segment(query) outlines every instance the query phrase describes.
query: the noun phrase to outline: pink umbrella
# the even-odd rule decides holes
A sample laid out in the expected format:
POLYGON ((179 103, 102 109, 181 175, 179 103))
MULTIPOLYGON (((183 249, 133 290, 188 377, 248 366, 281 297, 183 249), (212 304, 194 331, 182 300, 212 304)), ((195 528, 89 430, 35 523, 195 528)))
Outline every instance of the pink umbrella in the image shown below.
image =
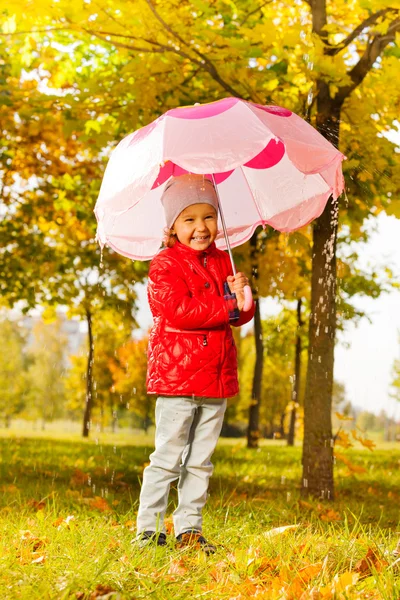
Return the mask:
POLYGON ((302 227, 320 215, 331 195, 336 199, 345 188, 341 166, 344 156, 308 123, 287 109, 275 106, 262 106, 236 98, 230 97, 216 102, 169 110, 155 121, 124 138, 113 151, 105 172, 95 210, 98 226, 97 235, 99 242, 132 259, 149 260, 157 253, 161 245, 166 225, 160 199, 166 183, 170 177, 189 172, 204 175, 215 181, 220 203, 220 232, 215 243, 222 249, 229 249, 247 241, 258 225, 270 225, 279 231, 290 232, 302 227))

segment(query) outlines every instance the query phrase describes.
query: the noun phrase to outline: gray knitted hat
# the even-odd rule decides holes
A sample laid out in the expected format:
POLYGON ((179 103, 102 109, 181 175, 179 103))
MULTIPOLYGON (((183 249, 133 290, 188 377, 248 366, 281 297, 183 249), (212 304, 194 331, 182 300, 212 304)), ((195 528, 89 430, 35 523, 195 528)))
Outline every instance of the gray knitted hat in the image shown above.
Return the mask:
POLYGON ((203 175, 191 174, 185 174, 178 177, 172 177, 166 186, 161 197, 161 201, 164 208, 167 226, 171 228, 177 218, 182 211, 189 206, 194 204, 201 203, 209 204, 213 207, 218 215, 218 201, 216 191, 212 182, 203 175))

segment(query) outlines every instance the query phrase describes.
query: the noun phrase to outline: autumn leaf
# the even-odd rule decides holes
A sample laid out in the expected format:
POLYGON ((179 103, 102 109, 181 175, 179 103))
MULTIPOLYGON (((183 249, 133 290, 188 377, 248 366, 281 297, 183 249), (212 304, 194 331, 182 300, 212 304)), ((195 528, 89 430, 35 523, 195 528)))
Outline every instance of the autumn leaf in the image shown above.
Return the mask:
POLYGON ((89 498, 88 502, 91 508, 98 510, 101 512, 105 512, 112 511, 112 509, 108 503, 107 500, 99 496, 95 496, 94 498, 89 498))
POLYGON ((70 485, 73 487, 80 487, 84 485, 87 485, 89 477, 90 476, 79 469, 75 469, 75 470, 70 480, 70 485))
POLYGON ((46 506, 46 504, 44 500, 37 501, 33 499, 31 500, 29 500, 27 504, 31 507, 38 511, 41 510, 43 510, 46 506))
POLYGON ((340 420, 343 421, 350 421, 354 420, 354 417, 351 417, 338 412, 335 412, 336 417, 340 420))
POLYGON ((354 572, 346 572, 339 575, 338 574, 334 577, 333 582, 333 587, 335 593, 345 592, 348 588, 356 584, 359 578, 359 574, 354 572))
POLYGON ((342 519, 341 518, 340 514, 336 511, 332 509, 329 509, 319 515, 321 520, 327 522, 332 522, 339 521, 342 519))
POLYGON ((361 577, 364 577, 374 573, 375 572, 381 572, 387 565, 388 567, 388 562, 381 557, 374 549, 370 547, 367 552, 366 556, 357 563, 354 569, 355 572, 360 574, 361 577))
POLYGON ((375 449, 376 445, 376 443, 371 440, 364 438, 358 438, 358 441, 365 447, 372 451, 375 449))
POLYGON ((175 560, 171 560, 170 565, 168 571, 168 575, 172 576, 173 579, 177 576, 183 576, 187 573, 188 569, 183 560, 184 559, 179 559, 175 560))
POLYGON ((319 575, 323 569, 324 563, 320 562, 322 563, 317 563, 308 565, 300 569, 294 579, 291 583, 287 591, 288 597, 294 600, 300 597, 308 583, 319 575))
POLYGON ((312 504, 308 502, 303 500, 299 500, 298 504, 303 508, 307 509, 308 510, 314 510, 314 508, 312 504))
POLYGON ((263 534, 267 539, 272 539, 276 537, 284 534, 291 530, 297 529, 300 526, 297 524, 293 524, 295 525, 291 525, 279 527, 272 529, 268 531, 263 534))
POLYGON ((75 517, 72 515, 70 515, 65 518, 61 517, 60 517, 53 522, 53 526, 59 528, 57 529, 66 528, 70 528, 72 523, 75 521, 75 517))
POLYGON ((353 445, 348 434, 347 433, 343 431, 339 431, 336 436, 335 443, 335 445, 338 445, 344 448, 349 448, 353 446, 353 445))
POLYGON ((19 490, 19 488, 13 484, 3 484, 0 489, 2 492, 11 493, 17 493, 19 490))
POLYGON ((349 471, 349 475, 357 473, 358 474, 362 474, 367 472, 366 468, 359 465, 356 465, 353 463, 344 455, 335 451, 335 458, 340 461, 342 462, 348 467, 349 471))
POLYGON ((34 557, 32 561, 31 560, 31 564, 43 564, 45 561, 45 555, 34 552, 32 555, 34 557))

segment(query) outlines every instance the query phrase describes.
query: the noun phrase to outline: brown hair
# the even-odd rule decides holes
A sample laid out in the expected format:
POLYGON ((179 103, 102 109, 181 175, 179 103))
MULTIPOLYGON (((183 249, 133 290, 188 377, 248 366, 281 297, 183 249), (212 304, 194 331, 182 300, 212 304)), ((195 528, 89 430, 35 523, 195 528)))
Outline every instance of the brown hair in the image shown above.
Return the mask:
POLYGON ((177 238, 176 233, 173 232, 171 228, 166 227, 164 230, 163 245, 163 247, 170 248, 172 248, 175 244, 177 240, 177 238))

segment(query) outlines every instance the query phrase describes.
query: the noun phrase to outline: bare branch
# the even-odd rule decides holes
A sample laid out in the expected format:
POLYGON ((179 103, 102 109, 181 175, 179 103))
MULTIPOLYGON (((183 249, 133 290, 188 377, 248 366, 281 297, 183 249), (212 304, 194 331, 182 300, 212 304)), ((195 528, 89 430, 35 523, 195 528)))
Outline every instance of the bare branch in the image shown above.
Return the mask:
POLYGON ((123 48, 140 52, 149 53, 164 53, 166 49, 162 48, 148 48, 126 44, 109 39, 103 35, 93 30, 91 30, 81 27, 81 30, 109 44, 111 44, 117 47, 123 48))
MULTIPOLYGON (((146 1, 154 16, 170 34, 172 36, 198 56, 200 60, 191 57, 187 55, 186 56, 190 60, 203 67, 206 72, 230 94, 235 97, 241 97, 241 95, 221 77, 211 60, 197 49, 192 47, 178 34, 168 25, 155 8, 151 0, 146 0, 146 1)), ((172 46, 170 51, 174 51, 178 54, 180 54, 182 50, 173 49, 172 46)))
POLYGON ((376 35, 369 40, 363 55, 355 66, 351 70, 349 73, 352 83, 346 86, 341 87, 335 97, 336 101, 343 102, 347 98, 352 91, 360 85, 373 66, 376 61, 382 54, 387 45, 394 41, 396 32, 400 30, 400 17, 394 20, 390 25, 386 34, 376 35))
POLYGON ((27 35, 39 33, 46 33, 54 31, 66 31, 70 29, 70 27, 51 27, 44 29, 33 30, 21 31, 17 31, 10 33, 8 33, 0 32, 0 36, 3 37, 23 35, 27 35))
POLYGON ((188 46, 187 42, 169 26, 166 22, 157 11, 154 6, 152 0, 146 0, 146 2, 155 17, 161 24, 168 33, 182 44, 185 46, 188 46))
POLYGON ((379 11, 371 15, 363 21, 341 42, 337 45, 325 49, 325 55, 333 56, 337 54, 345 48, 355 39, 362 33, 364 29, 376 23, 379 18, 384 16, 392 10, 394 9, 387 8, 379 11))
POLYGON ((262 8, 268 4, 270 4, 274 1, 272 0, 265 0, 262 4, 253 10, 248 13, 247 14, 244 19, 240 24, 240 27, 242 27, 251 16, 262 10, 262 8))

